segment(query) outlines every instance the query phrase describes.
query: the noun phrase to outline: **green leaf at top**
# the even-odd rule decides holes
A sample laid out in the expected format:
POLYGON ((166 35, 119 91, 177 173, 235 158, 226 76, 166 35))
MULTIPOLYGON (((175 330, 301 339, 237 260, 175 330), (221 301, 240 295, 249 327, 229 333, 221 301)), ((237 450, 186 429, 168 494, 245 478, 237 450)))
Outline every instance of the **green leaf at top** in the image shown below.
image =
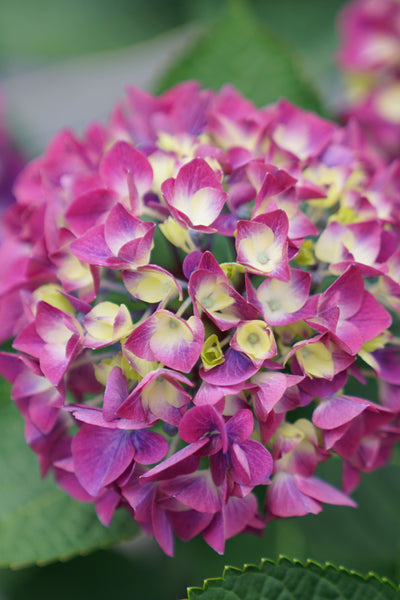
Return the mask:
POLYGON ((247 97, 260 106, 276 101, 281 96, 307 109, 319 111, 321 107, 316 92, 306 79, 295 57, 278 37, 264 25, 258 23, 244 0, 228 0, 216 22, 210 27, 190 50, 171 67, 158 86, 159 92, 185 79, 198 79, 203 86, 217 89, 227 82, 234 85, 247 97))
POLYGON ((85 504, 77 502, 58 489, 51 477, 41 480, 35 457, 24 440, 22 418, 11 401, 9 386, 0 380, 0 482, 0 566, 20 567, 32 564, 42 564, 61 559, 66 559, 79 554, 85 554, 91 551, 134 536, 138 529, 125 511, 117 511, 112 525, 107 529, 98 521, 92 504, 85 504))
POLYGON ((226 568, 222 578, 206 580, 202 588, 189 588, 187 600, 321 600, 398 600, 400 596, 399 589, 386 579, 381 579, 372 573, 366 577, 351 571, 328 564, 322 566, 314 562, 309 561, 305 564, 282 557, 277 563, 265 559, 260 566, 248 565, 242 570, 230 567, 226 568))

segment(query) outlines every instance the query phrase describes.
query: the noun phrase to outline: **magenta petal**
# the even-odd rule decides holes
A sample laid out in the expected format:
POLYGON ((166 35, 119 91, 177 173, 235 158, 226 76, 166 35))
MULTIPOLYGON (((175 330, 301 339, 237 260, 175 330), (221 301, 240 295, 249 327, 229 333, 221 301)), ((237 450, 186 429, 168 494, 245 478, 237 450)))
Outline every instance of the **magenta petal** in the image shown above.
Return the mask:
POLYGON ((127 382, 122 370, 118 367, 114 367, 111 372, 107 380, 104 396, 103 405, 103 415, 105 420, 110 421, 116 418, 118 409, 128 396, 129 392, 127 382))
POLYGON ((288 381, 284 373, 280 373, 262 372, 253 377, 252 381, 257 386, 254 392, 253 403, 256 416, 263 421, 267 419, 270 412, 283 396, 288 386, 288 381))
POLYGON ((93 498, 81 485, 74 474, 57 467, 53 467, 54 476, 58 486, 72 497, 81 502, 93 502, 93 498))
POLYGON ((242 390, 243 386, 239 384, 235 386, 215 386, 203 381, 194 398, 193 399, 194 404, 199 406, 204 404, 215 405, 226 396, 239 394, 242 390))
POLYGON ((268 483, 268 479, 271 474, 273 466, 273 462, 272 457, 268 450, 260 443, 254 440, 248 440, 239 444, 233 444, 231 454, 230 453, 233 466, 238 477, 233 474, 233 478, 239 483, 253 486, 258 485, 263 485, 268 483))
POLYGON ((153 179, 153 172, 150 164, 145 155, 128 143, 124 141, 117 141, 103 157, 99 167, 100 174, 104 182, 112 189, 117 192, 122 196, 128 196, 129 192, 128 183, 128 175, 132 178, 135 186, 141 195, 150 189, 153 179))
POLYGON ((12 383, 20 373, 23 368, 23 366, 19 359, 17 355, 5 352, 0 352, 0 375, 8 381, 12 383))
POLYGON ((134 457, 135 451, 130 435, 120 430, 112 430, 84 424, 74 438, 72 444, 72 452, 76 475, 80 483, 91 495, 96 496, 102 488, 116 480, 130 464, 134 457))
POLYGON ((189 373, 200 356, 204 337, 204 327, 200 318, 193 316, 189 318, 187 322, 168 311, 160 309, 138 326, 134 330, 125 343, 125 347, 135 355, 150 361, 159 361, 172 369, 189 373))
POLYGON ((143 239, 146 234, 150 232, 150 239, 147 244, 149 252, 151 247, 152 235, 155 227, 154 223, 147 222, 143 222, 130 214, 121 203, 117 203, 110 212, 105 223, 104 230, 105 241, 111 250, 114 256, 118 256, 121 249, 126 245, 131 242, 143 239))
POLYGON ((215 515, 210 524, 203 533, 203 537, 207 544, 212 548, 220 555, 224 554, 225 546, 224 517, 221 510, 215 515))
POLYGON ((208 439, 203 439, 188 445, 172 455, 165 460, 148 471, 141 476, 141 480, 150 481, 155 481, 163 479, 168 479, 183 474, 191 473, 197 469, 200 459, 194 455, 203 447, 208 443, 208 439))
POLYGON ((51 404, 54 394, 50 393, 50 394, 43 395, 29 399, 29 415, 32 421, 42 432, 46 434, 50 433, 54 426, 59 415, 59 408, 51 404), (46 400, 50 401, 47 405, 46 400))
POLYGON ((111 251, 105 240, 104 233, 104 225, 99 225, 89 230, 76 240, 70 244, 69 249, 77 258, 89 264, 103 266, 107 266, 107 260, 111 255, 111 251))
POLYGON ((171 212, 177 220, 194 227, 201 226, 209 227, 220 213, 226 200, 227 195, 214 171, 204 159, 196 158, 181 167, 175 180, 169 179, 162 184, 162 192, 171 212))
POLYGON ((255 366, 251 360, 245 355, 231 348, 229 348, 226 353, 224 363, 209 370, 200 369, 200 374, 203 380, 209 383, 217 386, 220 385, 224 386, 237 384, 242 382, 249 378, 259 370, 259 366, 255 366))
POLYGON ((213 513, 219 510, 221 506, 220 492, 213 482, 209 471, 198 471, 191 474, 179 476, 162 484, 163 493, 167 495, 175 498, 187 506, 203 513, 213 513))
POLYGON ((167 556, 173 556, 174 542, 172 528, 166 511, 154 500, 152 508, 152 522, 154 535, 158 543, 167 556))
POLYGON ((13 343, 13 348, 20 351, 25 352, 37 358, 39 358, 41 350, 42 350, 44 343, 43 339, 39 335, 36 330, 35 323, 29 323, 15 339, 13 343))
POLYGON ((55 347, 51 345, 45 345, 40 354, 40 364, 43 372, 53 385, 58 385, 66 372, 70 361, 65 355, 65 349, 59 346, 55 347))
POLYGON ((144 430, 140 430, 131 433, 132 442, 135 448, 135 461, 146 465, 155 463, 162 459, 168 453, 169 446, 167 441, 161 434, 144 430))
POLYGON ((224 481, 226 476, 228 465, 228 455, 223 453, 224 452, 220 451, 209 457, 210 469, 213 481, 216 486, 220 486, 224 481))
POLYGON ((391 316, 385 308, 375 299, 373 295, 368 292, 364 292, 361 307, 357 314, 352 317, 351 321, 361 332, 365 341, 368 341, 380 334, 387 328, 389 328, 392 322, 391 316))
POLYGON ((215 408, 209 405, 204 405, 191 408, 185 415, 180 422, 179 431, 180 437, 187 442, 196 442, 205 437, 211 436, 215 437, 218 431, 219 447, 227 445, 227 441, 224 420, 215 408))
POLYGON ((344 493, 322 480, 316 477, 302 477, 295 474, 294 478, 297 488, 302 492, 320 502, 338 505, 356 507, 357 503, 344 493))
POLYGON ((100 224, 104 220, 105 216, 115 203, 118 197, 112 190, 106 189, 96 189, 85 193, 77 197, 69 207, 66 213, 66 219, 72 228, 73 232, 79 235, 83 234, 91 228, 100 224))
POLYGON ((212 513, 201 513, 192 509, 182 510, 184 511, 173 512, 171 511, 169 515, 175 534, 181 539, 185 541, 188 541, 203 531, 209 524, 213 517, 212 513))
POLYGON ((143 429, 143 421, 129 419, 125 419, 105 420, 102 409, 98 407, 93 407, 82 405, 69 405, 63 408, 65 410, 72 413, 75 419, 80 422, 108 429, 119 429, 128 430, 143 429))
POLYGON ((240 442, 248 439, 253 432, 254 422, 252 411, 248 409, 242 409, 233 415, 229 420, 226 425, 227 434, 230 442, 240 442))
POLYGON ((256 498, 252 493, 243 498, 239 498, 234 496, 230 497, 224 507, 224 536, 226 540, 240 533, 250 524, 257 512, 257 502, 256 498))
POLYGON ((183 330, 186 330, 189 339, 186 339, 182 333, 181 338, 177 341, 168 339, 167 332, 165 332, 162 339, 158 336, 154 336, 150 341, 150 347, 155 357, 166 366, 176 370, 188 373, 191 371, 200 356, 204 339, 204 327, 200 318, 193 316, 186 322, 181 320, 183 330))
POLYGON ((280 472, 275 475, 271 484, 268 490, 267 499, 267 505, 272 514, 279 517, 303 516, 309 513, 318 514, 322 509, 321 504, 317 501, 311 498, 306 494, 299 490, 294 480, 294 476, 288 473, 280 472))
POLYGON ((349 422, 363 412, 370 404, 368 402, 358 398, 339 396, 330 398, 322 401, 321 402, 314 411, 312 420, 314 424, 321 429, 326 430, 334 429, 349 422))
POLYGON ((153 315, 137 326, 127 339, 124 346, 128 351, 141 358, 151 361, 157 360, 150 346, 151 337, 156 329, 156 321, 153 315))
POLYGON ((121 500, 121 497, 119 493, 112 489, 107 489, 100 497, 95 504, 96 513, 101 523, 106 526, 110 525, 113 515, 121 500))

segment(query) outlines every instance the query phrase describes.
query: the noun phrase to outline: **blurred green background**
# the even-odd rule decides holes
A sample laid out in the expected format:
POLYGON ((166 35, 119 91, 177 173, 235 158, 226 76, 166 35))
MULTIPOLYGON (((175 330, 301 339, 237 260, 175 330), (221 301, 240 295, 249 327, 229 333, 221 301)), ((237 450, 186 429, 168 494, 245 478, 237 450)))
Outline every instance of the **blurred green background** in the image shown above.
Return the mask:
MULTIPOLYGON (((226 3, 222 0, 81 0, 0 0, 0 80, 6 100, 9 117, 17 137, 31 156, 41 152, 49 140, 61 126, 69 126, 81 131, 90 119, 98 118, 105 121, 114 101, 122 96, 124 85, 129 82, 150 89, 156 88, 171 63, 217 16, 226 3)), ((248 0, 260 25, 268 24, 292 51, 304 71, 327 102, 331 101, 336 84, 333 56, 336 47, 335 16, 345 0, 248 0)))
MULTIPOLYGON (((0 5, 0 81, 8 106, 8 113, 17 138, 30 156, 42 151, 53 133, 66 124, 80 129, 91 118, 104 118, 111 108, 112 98, 122 97, 122 83, 138 83, 154 90, 160 80, 166 81, 165 71, 182 49, 216 18, 223 3, 210 0, 113 0, 1 0, 0 5), (95 84, 89 77, 96 72, 95 84)), ((259 563, 262 557, 276 558, 280 553, 296 558, 335 562, 363 572, 374 570, 395 580, 399 580, 400 520, 398 506, 400 487, 399 467, 395 463, 380 472, 366 477, 354 497, 360 502, 360 510, 327 507, 320 516, 270 523, 263 538, 244 536, 228 542, 225 556, 219 557, 200 539, 187 544, 177 542, 175 559, 165 557, 153 541, 143 538, 110 550, 103 550, 62 563, 14 571, 6 569, 0 570, 0 600, 48 599, 102 600, 115 595, 143 600, 184 598, 188 585, 200 585, 205 577, 221 576, 224 564, 239 566, 251 562, 259 563)), ((254 0, 250 3, 258 22, 268 25, 292 50, 303 70, 328 105, 337 91, 337 77, 332 58, 337 44, 335 17, 344 0, 254 0)), ((338 465, 333 463, 331 480, 339 483, 338 465)), ((57 525, 49 522, 49 529, 57 525)))

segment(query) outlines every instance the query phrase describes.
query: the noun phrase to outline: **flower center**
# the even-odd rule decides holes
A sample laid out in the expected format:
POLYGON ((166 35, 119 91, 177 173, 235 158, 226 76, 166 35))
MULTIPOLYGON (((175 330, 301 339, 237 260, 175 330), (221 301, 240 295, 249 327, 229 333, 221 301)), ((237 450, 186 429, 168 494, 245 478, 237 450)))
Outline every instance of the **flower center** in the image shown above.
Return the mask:
POLYGON ((262 252, 258 254, 258 260, 260 264, 266 264, 269 260, 268 254, 266 252, 262 252))
POLYGON ((249 343, 253 345, 259 342, 259 335, 253 332, 249 334, 248 338, 247 338, 249 343))

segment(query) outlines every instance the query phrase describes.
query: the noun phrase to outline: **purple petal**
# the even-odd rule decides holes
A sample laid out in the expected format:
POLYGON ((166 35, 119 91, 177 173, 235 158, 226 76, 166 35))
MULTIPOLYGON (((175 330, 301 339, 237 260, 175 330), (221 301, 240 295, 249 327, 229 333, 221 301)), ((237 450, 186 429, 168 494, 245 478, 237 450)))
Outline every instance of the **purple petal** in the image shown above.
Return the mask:
POLYGON ((212 513, 201 513, 192 509, 175 512, 171 511, 169 515, 175 533, 181 540, 188 541, 203 531, 209 524, 213 517, 212 513))
POLYGON ((121 495, 112 489, 107 489, 100 497, 95 504, 96 513, 101 523, 106 526, 109 526, 115 511, 117 508, 121 500, 121 495))
POLYGON ((84 424, 74 438, 72 444, 72 452, 76 475, 81 484, 92 496, 96 496, 102 488, 116 480, 130 464, 134 457, 135 451, 130 435, 120 430, 112 430, 84 424))
POLYGON ((250 437, 253 432, 254 425, 254 421, 252 411, 247 409, 240 410, 230 418, 226 425, 226 429, 228 437, 230 443, 239 442, 246 440, 250 437))
POLYGON ((179 476, 162 484, 163 493, 167 495, 175 498, 187 506, 203 513, 213 513, 219 510, 221 506, 221 500, 218 488, 214 485, 211 475, 209 471, 198 471, 191 474, 179 476))
POLYGON ((232 475, 233 479, 239 483, 252 486, 268 484, 268 479, 271 474, 273 466, 273 461, 271 455, 265 447, 259 442, 252 440, 248 440, 239 444, 233 444, 230 454, 234 471, 232 475))
POLYGON ((188 445, 172 455, 158 465, 154 467, 141 476, 141 480, 148 481, 156 481, 173 477, 184 474, 191 473, 197 469, 200 459, 195 454, 208 443, 208 439, 203 439, 188 445))
POLYGON ((135 461, 141 464, 152 464, 161 460, 168 453, 169 446, 167 441, 161 434, 145 430, 141 430, 130 433, 132 441, 135 448, 135 461))
POLYGON ((179 430, 180 437, 185 441, 189 443, 198 441, 206 437, 211 438, 212 436, 214 442, 213 446, 215 451, 222 447, 226 452, 227 446, 227 436, 225 428, 225 423, 222 417, 214 407, 209 405, 193 407, 185 414, 180 423, 179 430))
POLYGON ((229 385, 234 385, 242 382, 249 378, 259 370, 259 366, 255 366, 249 358, 243 354, 229 347, 225 355, 225 362, 209 370, 200 369, 200 374, 203 380, 210 384, 226 386, 229 385))

